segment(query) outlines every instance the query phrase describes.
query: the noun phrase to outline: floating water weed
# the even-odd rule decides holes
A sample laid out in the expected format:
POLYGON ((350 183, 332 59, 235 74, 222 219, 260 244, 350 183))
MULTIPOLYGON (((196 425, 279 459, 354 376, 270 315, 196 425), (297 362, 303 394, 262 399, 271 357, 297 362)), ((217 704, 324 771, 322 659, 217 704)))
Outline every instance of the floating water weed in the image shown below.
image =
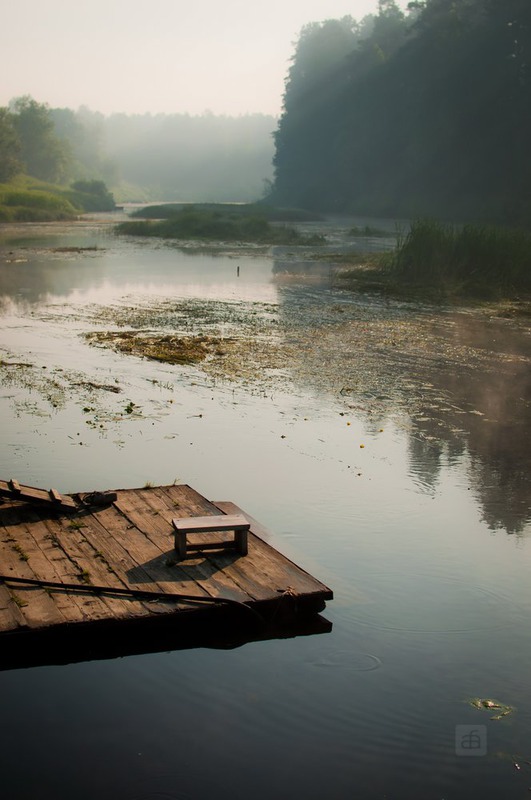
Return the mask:
POLYGON ((468 701, 471 706, 479 710, 496 711, 497 713, 490 718, 493 720, 498 720, 512 713, 515 709, 514 707, 503 703, 494 699, 473 698, 468 701))

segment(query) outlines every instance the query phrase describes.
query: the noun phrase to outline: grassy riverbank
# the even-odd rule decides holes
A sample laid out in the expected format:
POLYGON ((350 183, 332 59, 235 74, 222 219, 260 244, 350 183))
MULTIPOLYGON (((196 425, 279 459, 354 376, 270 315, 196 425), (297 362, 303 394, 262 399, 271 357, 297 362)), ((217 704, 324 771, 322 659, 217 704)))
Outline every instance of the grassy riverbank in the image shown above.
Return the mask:
POLYGON ((420 220, 413 223, 407 235, 399 240, 393 251, 358 259, 358 263, 347 266, 337 272, 337 279, 346 285, 412 295, 425 294, 435 298, 467 297, 484 299, 509 298, 531 295, 531 235, 528 231, 490 226, 466 225, 458 227, 430 220, 420 220))
POLYGON ((44 182, 27 175, 20 175, 8 183, 0 184, 0 222, 42 222, 75 220, 82 213, 94 211, 109 211, 114 209, 114 199, 101 181, 78 181, 67 187, 44 182))

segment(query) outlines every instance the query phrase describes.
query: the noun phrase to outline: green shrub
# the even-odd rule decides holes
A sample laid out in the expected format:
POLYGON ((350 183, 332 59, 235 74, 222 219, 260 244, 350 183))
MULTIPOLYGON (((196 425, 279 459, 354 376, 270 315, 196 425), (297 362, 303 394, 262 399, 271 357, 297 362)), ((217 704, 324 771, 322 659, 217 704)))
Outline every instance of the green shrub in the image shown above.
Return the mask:
POLYGON ((118 233, 139 236, 155 236, 185 240, 242 241, 266 244, 320 244, 324 241, 323 237, 304 238, 293 228, 282 226, 274 226, 265 218, 257 215, 249 216, 234 214, 230 205, 227 209, 222 206, 200 209, 193 206, 174 209, 171 215, 157 221, 149 220, 134 220, 122 223, 116 229, 118 233))
POLYGON ((64 196, 74 205, 87 212, 100 212, 111 211, 115 209, 115 203, 113 195, 108 190, 104 182, 97 180, 80 180, 71 184, 71 188, 63 192, 64 196))
POLYGON ((225 217, 238 218, 261 218, 271 222, 293 222, 316 221, 323 220, 320 215, 300 209, 280 208, 259 203, 237 204, 230 204, 202 203, 190 205, 171 203, 152 205, 135 210, 131 215, 133 218, 152 219, 158 220, 172 218, 191 209, 219 214, 225 217))

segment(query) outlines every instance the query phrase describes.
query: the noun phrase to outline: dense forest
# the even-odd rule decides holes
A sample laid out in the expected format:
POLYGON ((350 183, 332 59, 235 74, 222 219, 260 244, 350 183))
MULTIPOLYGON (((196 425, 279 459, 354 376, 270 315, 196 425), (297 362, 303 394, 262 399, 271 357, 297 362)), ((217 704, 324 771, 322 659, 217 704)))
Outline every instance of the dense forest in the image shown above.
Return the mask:
POLYGON ((529 226, 531 214, 529 142, 531 138, 531 1, 522 0, 416 0, 404 13, 394 0, 379 0, 377 13, 358 21, 350 17, 307 24, 301 31, 287 77, 281 119, 255 114, 235 118, 215 115, 103 115, 83 107, 78 110, 51 108, 29 97, 17 98, 0 111, 0 184, 22 172, 53 184, 104 182, 119 201, 256 201, 274 176, 269 198, 274 204, 323 211, 406 217, 429 216, 462 221, 494 221, 529 226))
POLYGON ((184 114, 136 115, 114 114, 107 117, 83 107, 76 111, 65 108, 50 108, 28 96, 13 100, 8 108, 0 108, 0 183, 8 182, 21 172, 43 181, 64 185, 74 182, 101 181, 111 188, 118 200, 233 201, 253 200, 264 194, 264 182, 272 178, 273 132, 277 124, 274 117, 257 114, 235 117, 218 116, 208 113, 198 116, 184 114))
POLYGON ((497 221, 529 225, 531 213, 529 142, 531 138, 531 2, 524 0, 434 0, 410 3, 406 14, 391 0, 379 0, 378 15, 356 22, 352 17, 309 24, 301 32, 286 82, 283 111, 275 137, 275 177, 271 198, 273 202, 319 210, 392 216, 432 215, 455 220, 497 221))

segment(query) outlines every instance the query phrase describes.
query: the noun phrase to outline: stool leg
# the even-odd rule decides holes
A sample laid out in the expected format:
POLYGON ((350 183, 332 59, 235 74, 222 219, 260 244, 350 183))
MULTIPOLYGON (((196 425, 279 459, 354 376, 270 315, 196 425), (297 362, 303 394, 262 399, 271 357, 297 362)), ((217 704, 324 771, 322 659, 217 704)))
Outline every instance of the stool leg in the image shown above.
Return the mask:
POLYGON ((235 542, 237 551, 242 555, 247 555, 248 551, 248 530, 241 530, 239 531, 235 531, 235 542))
POLYGON ((185 558, 186 552, 186 532, 176 531, 175 534, 175 549, 177 557, 177 560, 181 560, 185 558))

